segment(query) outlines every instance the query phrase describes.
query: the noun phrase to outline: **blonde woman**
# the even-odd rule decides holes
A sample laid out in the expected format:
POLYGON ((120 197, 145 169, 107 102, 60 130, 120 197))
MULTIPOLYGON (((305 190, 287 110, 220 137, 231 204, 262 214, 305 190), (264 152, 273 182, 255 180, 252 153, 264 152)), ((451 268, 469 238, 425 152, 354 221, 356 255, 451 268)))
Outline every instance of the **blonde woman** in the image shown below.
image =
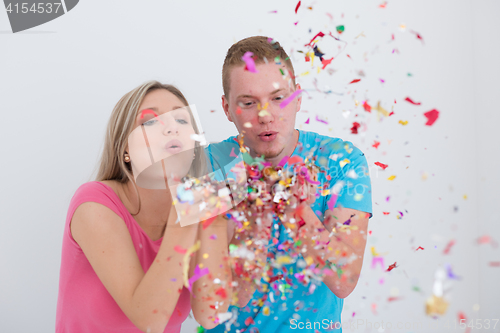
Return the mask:
POLYGON ((134 89, 121 98, 113 110, 107 129, 104 147, 96 181, 85 183, 78 189, 72 199, 67 216, 64 234, 56 324, 56 332, 72 333, 77 332, 179 332, 181 325, 192 308, 196 320, 206 328, 216 327, 217 313, 225 312, 229 304, 230 292, 230 271, 227 266, 227 221, 219 215, 210 226, 204 229, 198 224, 180 227, 170 191, 137 186, 131 166, 133 162, 128 139, 135 129, 157 128, 155 140, 148 142, 148 152, 174 155, 181 150, 192 152, 163 160, 180 178, 186 175, 198 176, 203 173, 205 160, 203 149, 192 138, 192 134, 199 133, 186 99, 177 88, 153 80, 134 89), (192 285, 192 294, 185 286, 186 277, 183 273, 186 269, 185 252, 196 244, 199 239, 202 247, 190 258, 190 276, 201 267, 208 268, 210 273, 198 278, 192 285), (227 292, 213 293, 228 285, 227 292))

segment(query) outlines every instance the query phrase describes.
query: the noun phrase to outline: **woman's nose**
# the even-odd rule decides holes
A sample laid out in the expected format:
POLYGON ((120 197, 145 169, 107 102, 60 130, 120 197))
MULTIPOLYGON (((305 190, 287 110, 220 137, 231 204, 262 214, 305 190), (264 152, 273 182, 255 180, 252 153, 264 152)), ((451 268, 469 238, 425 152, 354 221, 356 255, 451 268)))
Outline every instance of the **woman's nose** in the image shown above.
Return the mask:
POLYGON ((166 124, 163 131, 164 134, 167 135, 179 134, 177 123, 176 121, 172 119, 171 121, 170 119, 164 123, 166 123, 166 124))

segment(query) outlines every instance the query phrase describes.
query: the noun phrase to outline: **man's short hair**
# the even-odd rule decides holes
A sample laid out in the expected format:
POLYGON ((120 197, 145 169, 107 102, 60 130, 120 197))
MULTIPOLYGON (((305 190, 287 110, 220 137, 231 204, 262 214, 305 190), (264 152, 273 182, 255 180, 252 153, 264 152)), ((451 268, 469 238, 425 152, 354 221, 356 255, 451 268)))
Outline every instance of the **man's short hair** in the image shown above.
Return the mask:
POLYGON ((278 61, 283 61, 289 72, 294 88, 295 86, 295 77, 292 62, 285 51, 278 42, 269 37, 261 36, 253 36, 241 40, 231 46, 228 51, 222 69, 222 80, 224 93, 227 99, 228 98, 230 85, 230 71, 234 66, 246 65, 242 58, 246 52, 252 52, 255 63, 259 64, 268 62, 271 63, 275 62, 276 57, 279 57, 278 61))

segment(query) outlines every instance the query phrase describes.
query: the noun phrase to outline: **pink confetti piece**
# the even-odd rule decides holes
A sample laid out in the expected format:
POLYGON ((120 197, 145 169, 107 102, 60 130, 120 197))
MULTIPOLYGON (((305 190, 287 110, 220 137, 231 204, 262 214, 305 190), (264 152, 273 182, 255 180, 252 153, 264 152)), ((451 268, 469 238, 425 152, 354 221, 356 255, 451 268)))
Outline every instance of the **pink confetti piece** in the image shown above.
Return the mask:
POLYGON ((328 124, 328 122, 324 120, 320 119, 316 114, 316 121, 326 124, 328 124))
POLYGON ((235 148, 233 146, 232 149, 230 153, 230 157, 237 157, 237 156, 234 151, 235 148))
POLYGON ((310 120, 310 118, 308 118, 306 122, 305 123, 305 124, 309 124, 310 120))
POLYGON ((252 57, 253 55, 253 53, 251 52, 247 52, 243 55, 242 59, 245 63, 246 65, 245 69, 253 73, 257 73, 258 71, 256 70, 255 63, 252 57))
POLYGON ((187 250, 178 245, 175 245, 174 247, 174 251, 175 251, 181 254, 185 254, 187 251, 187 250))
POLYGON ((303 90, 299 89, 300 90, 297 90, 291 95, 282 102, 280 104, 280 108, 282 109, 286 107, 289 103, 295 99, 295 97, 299 95, 303 90))
POLYGON ((371 269, 376 268, 376 265, 379 263, 382 269, 383 267, 383 270, 385 266, 384 263, 384 258, 382 257, 374 257, 372 258, 372 262, 371 269))
POLYGON ((210 236, 210 239, 215 240, 217 239, 217 235, 215 234, 214 234, 210 236))
POLYGON ((327 207, 328 205, 329 210, 333 210, 335 206, 338 196, 337 194, 331 194, 330 200, 327 203, 327 207))
POLYGON ((284 156, 278 165, 282 167, 286 164, 289 158, 289 156, 284 156))
POLYGON ((195 271, 192 277, 188 280, 189 284, 189 291, 191 291, 192 287, 193 283, 205 275, 207 275, 209 272, 208 268, 206 268, 200 269, 198 264, 195 269, 195 271))

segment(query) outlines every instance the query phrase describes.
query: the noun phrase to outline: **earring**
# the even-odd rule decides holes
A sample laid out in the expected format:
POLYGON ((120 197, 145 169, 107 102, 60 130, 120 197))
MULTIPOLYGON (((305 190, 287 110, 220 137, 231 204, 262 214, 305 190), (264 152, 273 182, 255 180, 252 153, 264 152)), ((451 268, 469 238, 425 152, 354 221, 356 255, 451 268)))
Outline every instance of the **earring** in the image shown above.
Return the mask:
POLYGON ((131 162, 130 161, 130 157, 128 153, 125 153, 124 156, 124 161, 127 163, 131 162))

